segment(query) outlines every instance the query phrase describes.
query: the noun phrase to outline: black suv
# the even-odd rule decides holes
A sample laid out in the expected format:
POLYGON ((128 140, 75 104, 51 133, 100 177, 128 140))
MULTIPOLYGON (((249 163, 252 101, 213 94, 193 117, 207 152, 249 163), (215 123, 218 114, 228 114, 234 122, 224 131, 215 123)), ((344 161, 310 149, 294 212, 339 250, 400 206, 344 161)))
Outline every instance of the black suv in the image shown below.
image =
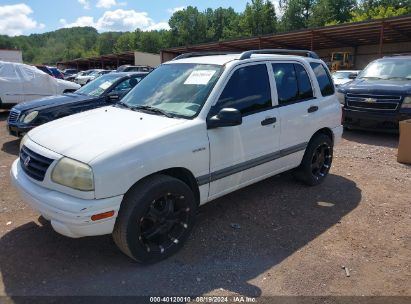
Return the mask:
POLYGON ((411 55, 402 55, 400 56, 385 57, 371 62, 358 76, 355 80, 338 88, 337 96, 343 105, 343 124, 345 128, 371 129, 381 131, 398 132, 398 125, 399 121, 411 118, 411 55))

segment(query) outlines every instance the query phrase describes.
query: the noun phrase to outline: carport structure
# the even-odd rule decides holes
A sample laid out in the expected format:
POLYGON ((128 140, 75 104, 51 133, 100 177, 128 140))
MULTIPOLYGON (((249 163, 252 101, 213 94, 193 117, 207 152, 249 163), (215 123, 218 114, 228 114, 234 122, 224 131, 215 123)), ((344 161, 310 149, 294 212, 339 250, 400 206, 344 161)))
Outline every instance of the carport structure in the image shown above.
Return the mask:
POLYGON ((411 15, 404 16, 330 26, 300 30, 249 38, 230 40, 187 46, 178 47, 162 50, 161 55, 161 62, 167 61, 183 53, 192 52, 222 51, 239 52, 252 49, 278 48, 293 49, 304 49, 316 51, 325 61, 329 61, 331 52, 336 51, 350 51, 358 59, 354 62, 357 68, 362 68, 368 61, 389 54, 411 52, 411 15))
POLYGON ((104 69, 114 69, 121 65, 128 64, 133 65, 135 61, 135 55, 134 51, 129 51, 131 52, 126 52, 114 54, 110 54, 93 57, 85 58, 80 58, 62 62, 57 63, 58 66, 63 66, 66 68, 74 68, 78 70, 85 70, 97 68, 104 69))

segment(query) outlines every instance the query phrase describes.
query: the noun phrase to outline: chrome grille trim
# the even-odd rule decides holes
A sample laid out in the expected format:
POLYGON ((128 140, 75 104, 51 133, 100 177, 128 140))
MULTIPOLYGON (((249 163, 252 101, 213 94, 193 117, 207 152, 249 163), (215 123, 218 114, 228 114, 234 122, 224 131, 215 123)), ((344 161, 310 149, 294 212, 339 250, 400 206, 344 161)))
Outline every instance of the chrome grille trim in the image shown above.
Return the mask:
POLYGON ((46 173, 49 167, 54 160, 43 156, 31 150, 25 146, 23 146, 20 152, 20 163, 23 170, 28 176, 34 179, 39 181, 43 181, 46 173))
POLYGON ((397 110, 399 106, 403 96, 388 95, 366 94, 357 94, 347 93, 346 97, 346 101, 347 107, 352 108, 372 110, 379 111, 386 111, 393 112, 397 110), (367 101, 371 99, 374 101, 367 101))
POLYGON ((16 110, 11 110, 9 114, 8 121, 8 122, 13 123, 17 122, 20 116, 21 112, 16 110))

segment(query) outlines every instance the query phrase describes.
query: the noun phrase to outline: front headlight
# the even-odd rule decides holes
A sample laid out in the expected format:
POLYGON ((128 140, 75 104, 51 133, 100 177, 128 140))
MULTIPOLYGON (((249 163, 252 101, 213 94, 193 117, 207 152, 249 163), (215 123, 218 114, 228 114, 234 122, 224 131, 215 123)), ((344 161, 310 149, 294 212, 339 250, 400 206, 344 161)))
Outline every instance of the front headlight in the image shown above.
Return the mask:
POLYGON ((21 149, 25 143, 28 139, 28 136, 26 135, 21 139, 20 144, 20 151, 21 149))
POLYGON ((30 114, 25 115, 22 117, 22 121, 27 124, 31 122, 38 116, 39 112, 37 111, 33 111, 29 113, 30 114))
POLYGON ((338 101, 342 104, 345 104, 345 94, 337 91, 337 93, 336 93, 338 101))
POLYGON ((93 173, 91 167, 86 164, 80 162, 69 158, 65 157, 59 160, 59 161, 52 171, 51 178, 53 182, 72 188, 83 191, 90 191, 94 190, 94 186, 93 173))
POLYGON ((403 102, 401 108, 404 108, 411 109, 411 96, 406 96, 408 97, 405 97, 403 102))

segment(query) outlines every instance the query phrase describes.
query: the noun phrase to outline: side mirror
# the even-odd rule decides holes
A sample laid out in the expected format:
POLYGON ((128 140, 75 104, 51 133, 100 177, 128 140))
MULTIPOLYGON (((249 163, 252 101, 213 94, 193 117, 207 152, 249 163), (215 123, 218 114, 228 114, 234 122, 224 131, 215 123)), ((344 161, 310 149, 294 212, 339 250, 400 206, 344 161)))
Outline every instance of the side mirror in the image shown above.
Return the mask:
POLYGON ((113 94, 108 94, 107 97, 107 101, 112 102, 116 102, 120 100, 120 96, 118 94, 112 93, 113 94))
POLYGON ((211 117, 211 118, 207 119, 207 128, 210 129, 222 127, 227 127, 241 125, 242 123, 242 115, 240 111, 236 109, 232 108, 222 108, 217 115, 211 117))
POLYGON ((353 73, 351 74, 350 74, 348 78, 351 79, 356 79, 358 75, 354 73, 353 73))

